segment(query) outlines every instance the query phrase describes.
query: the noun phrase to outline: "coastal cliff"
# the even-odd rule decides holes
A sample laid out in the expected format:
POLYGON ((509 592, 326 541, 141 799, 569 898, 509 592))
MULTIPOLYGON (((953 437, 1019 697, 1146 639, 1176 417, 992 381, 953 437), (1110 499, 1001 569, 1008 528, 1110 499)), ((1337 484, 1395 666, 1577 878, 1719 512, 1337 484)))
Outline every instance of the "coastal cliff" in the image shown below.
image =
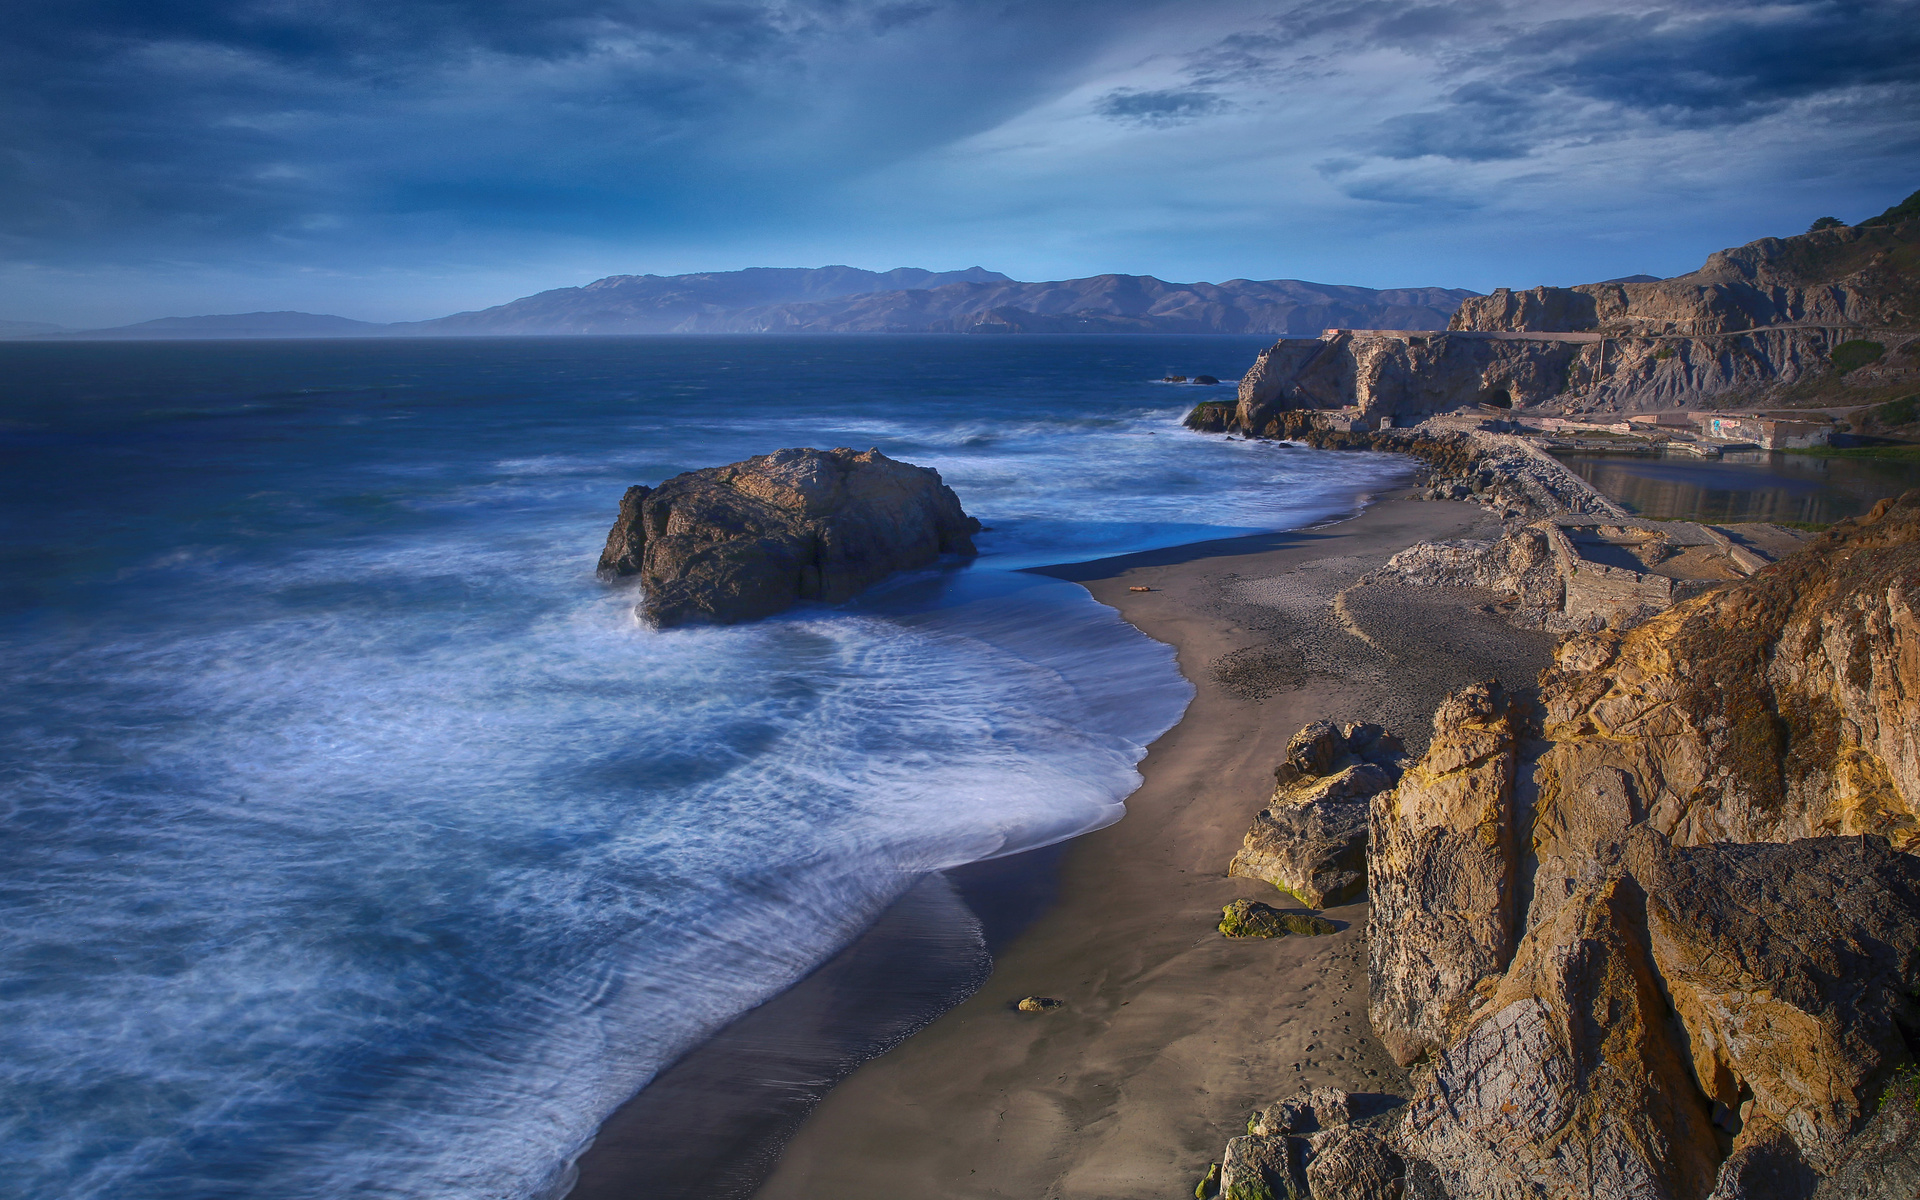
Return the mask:
MULTIPOLYGON (((1383 1046, 1414 1073, 1411 1100, 1390 1117, 1346 1132, 1341 1160, 1391 1164, 1394 1185, 1366 1194, 1469 1198, 1601 1197, 1610 1200, 1773 1200, 1886 1195, 1872 1181, 1920 1175, 1913 1120, 1886 1116, 1887 1104, 1912 1106, 1920 1023, 1920 527, 1920 492, 1910 492, 1834 529, 1803 551, 1632 626, 1568 637, 1541 678, 1537 700, 1490 682, 1460 691, 1438 709, 1428 750, 1371 803, 1367 849, 1369 1018, 1383 1046)), ((1312 1197, 1354 1195, 1340 1164, 1327 1163, 1312 1197)))
POLYGON ((683 473, 655 487, 635 486, 626 491, 599 563, 598 574, 607 581, 637 576, 645 591, 637 615, 656 628, 700 622, 727 624, 769 616, 805 599, 837 604, 895 572, 927 566, 944 554, 973 555, 972 536, 980 527, 934 470, 895 461, 876 451, 842 450, 787 449, 727 466, 683 473))
POLYGON ((1688 406, 1724 407, 1737 402, 1872 403, 1920 382, 1920 203, 1911 199, 1875 219, 1787 238, 1768 238, 1713 254, 1698 271, 1672 279, 1497 291, 1462 301, 1443 334, 1410 329, 1329 329, 1317 338, 1286 338, 1264 352, 1242 381, 1233 427, 1258 434, 1275 413, 1286 410, 1344 410, 1371 429, 1474 406, 1548 413, 1639 412, 1688 406))
POLYGON ((1787 238, 1771 237, 1715 253, 1695 272, 1667 280, 1578 285, 1570 288, 1541 287, 1519 292, 1504 289, 1464 301, 1448 327, 1455 330, 1523 332, 1601 332, 1613 336, 1708 336, 1787 326, 1914 329, 1920 320, 1920 192, 1899 207, 1857 226, 1837 226, 1787 238))

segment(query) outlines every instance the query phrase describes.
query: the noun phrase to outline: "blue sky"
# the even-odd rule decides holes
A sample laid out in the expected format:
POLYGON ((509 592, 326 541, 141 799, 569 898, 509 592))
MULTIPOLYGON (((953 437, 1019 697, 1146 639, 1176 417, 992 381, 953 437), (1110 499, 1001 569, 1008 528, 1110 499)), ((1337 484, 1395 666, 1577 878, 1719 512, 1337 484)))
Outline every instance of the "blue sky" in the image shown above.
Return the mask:
POLYGON ((0 61, 0 318, 100 325, 173 314, 291 308, 379 320, 429 317, 611 274, 811 265, 989 267, 1027 280, 1130 271, 1181 281, 1287 277, 1375 286, 1522 286, 1689 270, 1714 248, 1801 230, 1817 215, 1859 220, 1920 189, 1920 3, 1622 4, 1338 0, 1294 6, 1207 0, 883 0, 65 0, 9 7, 0 61))

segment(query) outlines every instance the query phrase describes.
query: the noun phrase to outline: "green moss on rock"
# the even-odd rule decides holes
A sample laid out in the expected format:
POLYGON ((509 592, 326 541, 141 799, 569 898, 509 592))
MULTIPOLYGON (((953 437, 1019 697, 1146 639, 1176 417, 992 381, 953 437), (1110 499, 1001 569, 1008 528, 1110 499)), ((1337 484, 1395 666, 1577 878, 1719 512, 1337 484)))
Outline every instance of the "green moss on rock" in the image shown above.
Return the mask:
POLYGON ((1224 906, 1222 919, 1218 926, 1219 932, 1228 937, 1250 937, 1271 938, 1291 935, 1318 936, 1337 932, 1333 923, 1317 916, 1288 913, 1257 901, 1241 899, 1224 906))

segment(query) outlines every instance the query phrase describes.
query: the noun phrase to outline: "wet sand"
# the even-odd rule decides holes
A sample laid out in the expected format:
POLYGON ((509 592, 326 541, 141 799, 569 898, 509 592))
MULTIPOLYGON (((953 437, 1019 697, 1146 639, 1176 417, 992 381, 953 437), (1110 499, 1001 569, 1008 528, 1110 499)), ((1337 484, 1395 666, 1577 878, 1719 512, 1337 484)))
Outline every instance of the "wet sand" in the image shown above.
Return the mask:
POLYGON ((1185 1196, 1253 1109, 1302 1087, 1331 1084, 1357 1093, 1397 1094, 1405 1079, 1372 1037, 1365 1017, 1364 902, 1327 911, 1342 928, 1332 937, 1235 941, 1214 932, 1222 905, 1243 895, 1284 906, 1290 901, 1267 885, 1223 874, 1253 815, 1265 802, 1288 737, 1312 719, 1383 721, 1421 750, 1431 711, 1448 690, 1490 675, 1530 685, 1553 639, 1517 631, 1478 608, 1493 597, 1468 590, 1351 585, 1397 550, 1421 540, 1489 534, 1486 515, 1471 505, 1389 499, 1348 521, 1314 530, 1241 538, 1046 570, 1081 584, 1147 634, 1172 645, 1198 694, 1182 721, 1152 746, 1123 821, 1073 841, 1059 860, 1058 900, 1000 952, 981 990, 835 1088, 801 1126, 758 1196, 763 1200, 888 1200, 901 1195, 1125 1200, 1185 1196), (1019 1013, 1012 1005, 1029 994, 1066 1002, 1048 1013, 1019 1013))

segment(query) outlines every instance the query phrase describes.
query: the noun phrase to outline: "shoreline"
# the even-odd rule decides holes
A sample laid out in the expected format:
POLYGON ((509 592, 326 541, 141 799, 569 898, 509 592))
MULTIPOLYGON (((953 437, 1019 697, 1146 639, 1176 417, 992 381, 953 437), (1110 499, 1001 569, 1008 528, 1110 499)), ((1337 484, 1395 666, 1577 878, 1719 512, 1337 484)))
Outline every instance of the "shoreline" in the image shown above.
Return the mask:
POLYGON ((1415 502, 1398 493, 1374 499, 1355 517, 1325 525, 1033 570, 1079 584, 1147 635, 1172 646, 1197 695, 1181 721, 1152 745, 1122 821, 1063 843, 1058 896, 996 959, 980 990, 835 1086, 794 1134, 758 1195, 763 1200, 858 1199, 915 1190, 951 1196, 1161 1197, 1189 1190, 1253 1107, 1275 1100, 1276 1080, 1377 1095, 1405 1094, 1405 1078, 1373 1037, 1364 1013, 1364 901, 1326 910, 1336 935, 1265 942, 1221 938, 1214 929, 1222 904, 1243 896, 1293 906, 1263 882, 1225 877, 1226 864, 1272 786, 1271 770, 1294 731, 1314 719, 1383 720, 1417 749, 1441 695, 1484 676, 1489 657, 1543 664, 1551 637, 1522 634, 1475 607, 1488 597, 1468 589, 1375 588, 1386 602, 1343 606, 1343 628, 1328 602, 1402 547, 1485 529, 1491 518, 1474 504, 1415 502), (1051 1013, 1017 1013, 1011 1002, 1034 993, 1066 1001, 1051 1013))

